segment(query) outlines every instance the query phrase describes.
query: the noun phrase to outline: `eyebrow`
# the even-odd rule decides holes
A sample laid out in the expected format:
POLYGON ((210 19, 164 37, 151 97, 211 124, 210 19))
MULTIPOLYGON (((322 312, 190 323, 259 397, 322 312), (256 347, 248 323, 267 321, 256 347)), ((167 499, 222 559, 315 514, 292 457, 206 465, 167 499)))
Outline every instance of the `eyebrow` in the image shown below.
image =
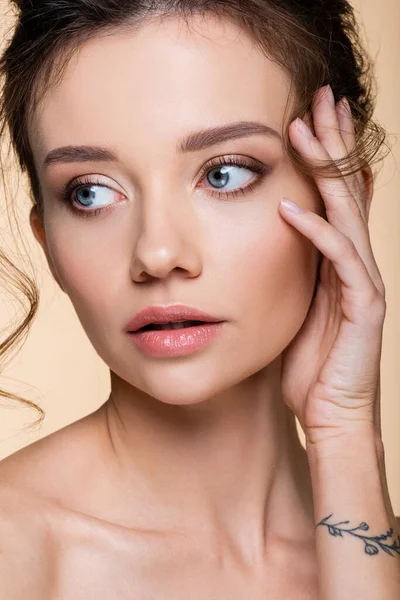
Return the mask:
MULTIPOLYGON (((229 140, 237 139, 259 134, 265 135, 276 140, 282 140, 281 135, 274 129, 262 123, 250 121, 242 121, 234 123, 210 128, 196 132, 190 133, 181 140, 179 140, 176 149, 179 154, 191 152, 196 152, 229 140)), ((44 167, 57 163, 69 163, 94 161, 99 162, 118 162, 118 155, 111 150, 107 148, 96 146, 65 146, 53 149, 47 155, 43 162, 44 167)))

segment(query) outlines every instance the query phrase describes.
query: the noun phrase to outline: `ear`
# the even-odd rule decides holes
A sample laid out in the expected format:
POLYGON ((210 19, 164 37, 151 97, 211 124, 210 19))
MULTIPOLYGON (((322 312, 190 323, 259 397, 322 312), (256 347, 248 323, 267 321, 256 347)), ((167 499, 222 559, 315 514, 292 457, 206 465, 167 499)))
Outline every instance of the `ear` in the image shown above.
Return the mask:
POLYGON ((46 254, 47 248, 46 243, 45 232, 44 227, 39 217, 37 206, 38 205, 34 205, 31 209, 30 214, 30 222, 31 228, 35 238, 40 243, 46 254))
POLYGON ((370 209, 372 201, 374 189, 374 177, 370 165, 364 167, 361 172, 363 177, 365 186, 366 194, 366 208, 367 220, 369 219, 370 209))
POLYGON ((34 236, 41 246, 45 254, 48 265, 53 276, 62 291, 65 291, 60 283, 59 278, 49 253, 47 243, 45 230, 44 225, 38 214, 37 205, 34 205, 30 212, 30 223, 32 231, 34 236))

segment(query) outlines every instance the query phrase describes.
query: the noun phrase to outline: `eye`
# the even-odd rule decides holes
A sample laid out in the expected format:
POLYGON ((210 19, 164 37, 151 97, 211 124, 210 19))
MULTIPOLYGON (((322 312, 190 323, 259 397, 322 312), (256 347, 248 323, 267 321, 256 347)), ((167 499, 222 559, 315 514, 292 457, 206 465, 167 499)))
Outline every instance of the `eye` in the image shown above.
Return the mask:
POLYGON ((122 194, 92 177, 87 177, 66 186, 60 193, 61 198, 72 211, 83 217, 89 217, 112 209, 116 202, 114 198, 117 193, 122 194))
MULTIPOLYGON (((265 175, 271 170, 268 166, 258 161, 240 156, 227 156, 215 159, 203 168, 200 178, 206 177, 213 194, 220 198, 247 194, 261 183, 265 175), (259 177, 249 177, 249 173, 256 173, 259 177), (247 181, 252 181, 245 185, 247 181)), ((118 201, 112 201, 117 192, 125 198, 124 194, 117 191, 100 181, 96 180, 95 176, 88 176, 75 181, 71 182, 57 192, 63 202, 79 217, 92 217, 100 213, 104 213, 112 210, 118 201)))
POLYGON ((217 197, 226 197, 246 194, 257 186, 262 180, 268 169, 268 167, 259 162, 252 161, 243 157, 232 156, 234 157, 221 157, 210 164, 206 165, 202 172, 202 176, 206 175, 207 182, 211 185, 211 189, 215 188, 217 197), (256 173, 260 176, 254 180, 254 177, 249 177, 249 173, 256 173), (252 183, 243 186, 247 181, 252 181, 252 183))
POLYGON ((94 185, 87 186, 81 187, 76 189, 75 193, 76 201, 83 206, 93 208, 93 204, 98 204, 98 206, 102 206, 106 205, 108 200, 107 196, 112 196, 112 190, 104 186, 94 184, 94 185))

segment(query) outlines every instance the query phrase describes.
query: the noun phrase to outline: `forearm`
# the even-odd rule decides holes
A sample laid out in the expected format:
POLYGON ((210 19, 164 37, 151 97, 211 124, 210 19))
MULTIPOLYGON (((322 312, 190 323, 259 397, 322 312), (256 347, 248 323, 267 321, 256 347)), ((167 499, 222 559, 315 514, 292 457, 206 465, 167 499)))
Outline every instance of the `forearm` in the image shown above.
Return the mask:
POLYGON ((375 404, 375 409, 374 420, 375 426, 376 446, 378 454, 379 468, 380 475, 383 488, 386 509, 389 515, 390 525, 400 536, 400 533, 396 519, 390 499, 387 482, 385 462, 385 453, 382 438, 380 406, 381 408, 381 391, 380 374, 379 377, 377 395, 377 401, 375 404))
POLYGON ((388 495, 383 483, 382 464, 374 437, 369 431, 352 436, 332 439, 324 443, 312 444, 305 438, 313 488, 316 544, 320 595, 318 600, 398 600, 400 596, 400 547, 399 532, 393 520, 393 512, 388 495))

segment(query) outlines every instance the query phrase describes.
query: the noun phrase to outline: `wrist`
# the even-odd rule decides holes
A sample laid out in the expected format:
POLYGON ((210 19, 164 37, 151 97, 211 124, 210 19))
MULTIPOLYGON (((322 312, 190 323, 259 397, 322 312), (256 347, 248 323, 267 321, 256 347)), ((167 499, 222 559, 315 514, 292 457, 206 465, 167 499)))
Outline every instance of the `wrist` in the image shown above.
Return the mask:
POLYGON ((358 424, 352 427, 340 428, 332 428, 329 432, 320 430, 316 431, 308 431, 305 435, 305 445, 308 456, 312 459, 354 459, 361 461, 368 457, 370 459, 372 455, 380 461, 384 454, 383 442, 380 433, 377 433, 373 424, 358 424))

